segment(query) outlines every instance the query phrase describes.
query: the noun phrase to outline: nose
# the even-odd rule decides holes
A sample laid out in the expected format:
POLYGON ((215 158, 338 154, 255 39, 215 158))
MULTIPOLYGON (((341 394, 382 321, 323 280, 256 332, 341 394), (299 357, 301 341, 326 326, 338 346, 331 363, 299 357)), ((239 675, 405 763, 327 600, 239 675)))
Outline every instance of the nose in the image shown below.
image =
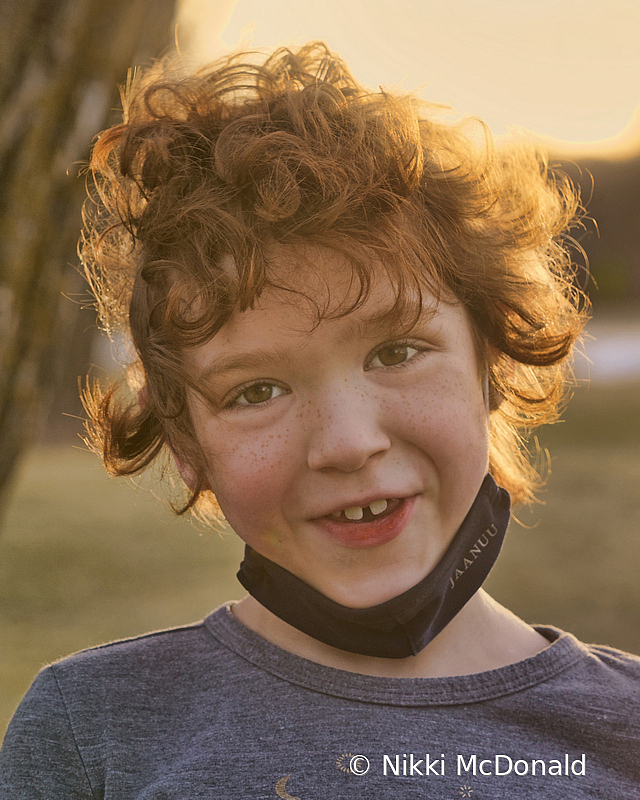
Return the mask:
POLYGON ((342 391, 324 402, 318 401, 310 411, 308 418, 310 426, 308 441, 307 462, 311 470, 324 470, 333 469, 345 472, 353 472, 364 466, 368 459, 389 449, 392 442, 384 429, 381 407, 374 397, 366 397, 360 392, 342 391))

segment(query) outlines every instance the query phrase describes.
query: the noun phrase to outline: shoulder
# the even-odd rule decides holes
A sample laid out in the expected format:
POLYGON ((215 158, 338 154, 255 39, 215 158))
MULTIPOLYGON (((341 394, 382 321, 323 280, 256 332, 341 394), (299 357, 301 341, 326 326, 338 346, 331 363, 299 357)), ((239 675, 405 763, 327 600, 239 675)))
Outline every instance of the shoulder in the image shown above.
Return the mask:
POLYGON ((160 699, 166 707, 184 702, 194 692, 218 689, 237 671, 236 656, 211 635, 204 622, 200 621, 189 625, 158 631, 89 648, 62 659, 44 668, 36 678, 22 704, 44 713, 49 706, 59 705, 71 719, 127 715, 131 709, 148 707, 160 699))
POLYGON ((156 632, 87 649, 47 666, 38 674, 10 723, 0 755, 0 800, 31 796, 34 784, 43 789, 42 797, 98 797, 105 764, 119 758, 133 757, 129 748, 149 742, 149 752, 158 731, 174 731, 176 720, 199 706, 203 694, 207 695, 209 709, 215 714, 216 704, 224 703, 226 692, 220 690, 237 670, 236 656, 210 634, 202 621, 194 624, 156 632))
POLYGON ((613 682, 614 687, 619 682, 629 682, 632 686, 640 681, 640 656, 606 645, 583 643, 572 635, 551 627, 536 626, 536 630, 552 641, 561 640, 570 640, 575 651, 580 653, 581 657, 577 662, 583 670, 613 682))
MULTIPOLYGON (((539 685, 539 699, 554 709, 555 714, 578 714, 589 718, 595 723, 620 721, 630 735, 632 727, 635 735, 640 738, 640 657, 608 646, 582 643, 571 635, 552 628, 537 627, 538 631, 550 638, 555 635, 557 643, 568 642, 576 657, 573 662, 556 674, 553 680, 539 685)), ((554 649, 553 644, 548 650, 551 654, 554 649)))
POLYGON ((632 681, 640 678, 640 656, 606 645, 588 643, 581 641, 575 636, 552 626, 544 625, 535 625, 534 629, 550 642, 549 652, 559 651, 558 644, 564 645, 565 649, 573 653, 577 662, 585 668, 604 673, 605 672, 623 677, 627 677, 632 681))
POLYGON ((134 637, 110 642, 83 650, 53 663, 49 668, 59 680, 87 678, 107 677, 125 672, 142 676, 156 672, 159 667, 163 673, 170 673, 187 659, 192 660, 211 649, 211 641, 202 622, 197 622, 192 624, 148 633, 134 637))
POLYGON ((606 670, 624 677, 625 676, 633 680, 640 678, 640 656, 633 654, 611 647, 603 645, 587 644, 585 646, 589 656, 601 669, 606 670))
POLYGON ((593 681, 593 687, 599 696, 618 697, 622 706, 640 708, 640 657, 608 646, 591 644, 585 646, 587 656, 585 660, 585 672, 593 681))

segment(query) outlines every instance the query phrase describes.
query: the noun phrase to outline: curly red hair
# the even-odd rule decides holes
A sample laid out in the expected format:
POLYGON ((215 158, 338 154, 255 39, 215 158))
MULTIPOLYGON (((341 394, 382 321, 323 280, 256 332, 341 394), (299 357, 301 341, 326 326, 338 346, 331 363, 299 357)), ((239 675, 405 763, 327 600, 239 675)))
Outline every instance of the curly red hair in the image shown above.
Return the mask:
POLYGON ((409 96, 367 91, 324 44, 315 42, 297 50, 279 49, 257 66, 242 53, 201 69, 187 77, 174 77, 164 63, 137 78, 126 96, 124 121, 99 136, 91 160, 95 191, 85 207, 81 254, 105 329, 130 334, 139 358, 137 391, 127 396, 95 386, 86 396, 90 435, 111 473, 128 476, 144 468, 168 445, 192 472, 191 495, 180 511, 215 500, 206 489, 204 459, 193 432, 185 397, 189 379, 182 365, 182 352, 213 337, 235 311, 246 309, 275 278, 269 264, 275 247, 325 246, 345 256, 362 288, 355 306, 366 299, 375 271, 383 269, 397 290, 394 313, 404 319, 418 312, 421 289, 454 298, 466 306, 488 376, 491 405, 490 473, 519 501, 529 502, 540 481, 525 449, 523 437, 537 425, 555 420, 565 393, 568 357, 585 321, 587 301, 576 285, 566 235, 579 210, 578 196, 567 178, 552 172, 543 157, 524 146, 495 150, 486 131, 484 148, 468 138, 462 126, 439 121, 437 110, 409 96), (230 256, 236 270, 224 269, 230 256))

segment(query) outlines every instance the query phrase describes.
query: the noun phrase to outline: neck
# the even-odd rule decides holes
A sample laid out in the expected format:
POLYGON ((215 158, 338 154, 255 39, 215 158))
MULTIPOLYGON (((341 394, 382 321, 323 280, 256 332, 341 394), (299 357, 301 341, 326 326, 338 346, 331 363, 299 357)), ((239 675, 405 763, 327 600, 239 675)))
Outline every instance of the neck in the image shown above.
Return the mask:
POLYGON ((432 641, 416 655, 400 659, 380 658, 344 651, 323 643, 300 631, 274 615, 250 595, 232 607, 233 614, 243 624, 277 646, 294 654, 323 665, 360 674, 394 678, 434 678, 477 673, 499 668, 534 655, 548 645, 547 640, 480 589, 473 596, 462 609, 432 641))

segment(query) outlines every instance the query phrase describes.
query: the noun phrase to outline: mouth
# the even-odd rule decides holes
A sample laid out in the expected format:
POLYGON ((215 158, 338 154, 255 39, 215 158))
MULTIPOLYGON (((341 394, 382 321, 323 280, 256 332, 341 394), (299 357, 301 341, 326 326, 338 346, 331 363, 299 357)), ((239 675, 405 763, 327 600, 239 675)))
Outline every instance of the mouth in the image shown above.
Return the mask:
POLYGON ((375 500, 365 506, 354 506, 333 512, 327 517, 349 523, 370 522, 377 519, 383 519, 393 513, 403 501, 402 497, 394 499, 385 499, 375 500))
POLYGON ((414 507, 417 495, 407 498, 394 498, 375 500, 365 506, 354 506, 335 511, 323 517, 315 519, 313 523, 319 527, 325 535, 345 546, 356 548, 371 547, 387 543, 398 537, 408 522, 414 507))

